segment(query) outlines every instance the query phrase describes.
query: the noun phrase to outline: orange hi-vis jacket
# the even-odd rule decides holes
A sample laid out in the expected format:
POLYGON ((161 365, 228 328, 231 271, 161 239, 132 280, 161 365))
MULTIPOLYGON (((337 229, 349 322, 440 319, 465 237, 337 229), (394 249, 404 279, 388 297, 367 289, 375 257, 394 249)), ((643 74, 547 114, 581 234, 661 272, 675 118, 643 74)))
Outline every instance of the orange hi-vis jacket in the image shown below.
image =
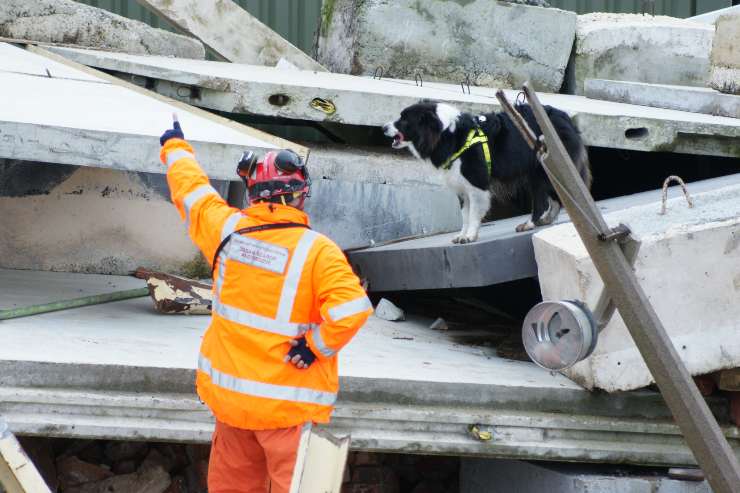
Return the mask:
MULTIPOLYGON (((338 390, 337 352, 354 336, 372 312, 372 306, 340 248, 325 236, 302 226, 232 235, 220 253, 214 275, 212 320, 201 344, 196 382, 199 396, 210 408, 217 419, 233 427, 255 430, 283 428, 310 421, 324 423, 329 421, 338 390), (308 369, 299 369, 283 360, 291 348, 290 340, 303 335, 317 359, 308 369)), ((207 259, 212 259, 221 241, 240 228, 276 223, 308 223, 308 216, 300 210, 280 204, 261 203, 242 210, 229 206, 214 189, 195 159, 190 145, 182 139, 169 139, 162 149, 161 160, 168 165, 167 177, 173 201, 185 221, 189 235, 207 259)))

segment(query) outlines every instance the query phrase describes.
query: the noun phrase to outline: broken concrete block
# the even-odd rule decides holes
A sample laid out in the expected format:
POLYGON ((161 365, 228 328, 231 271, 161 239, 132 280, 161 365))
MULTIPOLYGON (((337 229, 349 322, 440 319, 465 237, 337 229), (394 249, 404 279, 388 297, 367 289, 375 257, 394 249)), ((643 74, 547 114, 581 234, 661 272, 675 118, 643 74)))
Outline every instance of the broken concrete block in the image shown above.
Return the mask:
POLYGON ((687 19, 691 21, 709 24, 715 24, 718 18, 726 14, 735 13, 740 13, 740 5, 736 5, 738 6, 729 7, 712 11, 706 13, 691 17, 687 19))
POLYGON ((594 79, 586 79, 585 84, 585 96, 591 99, 609 101, 698 113, 708 114, 736 118, 740 118, 740 96, 725 94, 709 88, 699 87, 641 83, 637 82, 594 79))
MULTIPOLYGON (((642 244, 635 265, 636 276, 688 370, 694 376, 740 366, 740 305, 737 301, 740 285, 740 186, 734 185, 694 195, 694 208, 688 208, 683 196, 668 200, 666 215, 660 215, 661 202, 629 208, 606 214, 606 222, 613 227, 624 222, 642 244)), ((533 242, 541 290, 544 300, 579 299, 593 308, 603 284, 573 225, 569 223, 551 227, 535 234, 533 242)), ((566 375, 587 388, 599 388, 610 392, 640 388, 651 384, 653 380, 618 311, 601 333, 593 355, 566 371, 566 375)))
POLYGON ((711 53, 711 67, 710 86, 722 92, 740 95, 740 11, 720 16, 716 22, 716 30, 711 53))
POLYGON ((170 475, 161 467, 153 467, 131 474, 116 476, 100 481, 92 482, 64 490, 67 493, 127 493, 131 492, 144 493, 164 493, 170 485, 171 481, 170 475))
POLYGON ((449 330, 449 328, 446 322, 443 318, 438 318, 430 325, 430 329, 437 330, 449 330))
POLYGON ((632 14, 594 13, 578 16, 575 50, 569 68, 565 91, 572 94, 583 94, 585 79, 598 79, 619 80, 673 85, 706 86, 709 76, 709 58, 715 26, 664 16, 652 16, 632 14))
POLYGON ((724 370, 720 372, 718 378, 717 385, 720 390, 727 391, 740 392, 740 368, 733 368, 735 369, 724 370))
POLYGON ((321 65, 231 0, 221 0, 217 2, 194 0, 138 0, 143 4, 185 32, 193 35, 202 41, 219 56, 230 62, 239 63, 274 66, 283 58, 301 69, 309 70, 326 71, 321 65))
POLYGON ((144 23, 126 18, 101 9, 89 6, 70 0, 4 0, 0 5, 0 37, 55 43, 68 44, 105 49, 135 54, 147 54, 202 59, 206 56, 204 48, 199 41, 163 30, 153 28, 144 23))
POLYGON ((382 319, 390 321, 401 321, 405 320, 405 315, 404 311, 396 306, 391 302, 383 297, 377 305, 375 309, 375 316, 382 319))
POLYGON ((418 73, 424 81, 442 81, 458 83, 469 78, 471 85, 514 88, 529 80, 535 89, 548 92, 558 92, 562 84, 575 33, 576 14, 562 10, 483 0, 466 1, 402 0, 391 2, 383 0, 337 0, 324 3, 317 50, 319 62, 333 72, 372 76, 376 69, 387 77, 413 79, 418 73))
POLYGON ((58 460, 56 464, 57 473, 60 486, 63 491, 67 491, 77 485, 104 480, 113 476, 113 473, 99 465, 86 462, 81 460, 75 456, 70 456, 58 460))

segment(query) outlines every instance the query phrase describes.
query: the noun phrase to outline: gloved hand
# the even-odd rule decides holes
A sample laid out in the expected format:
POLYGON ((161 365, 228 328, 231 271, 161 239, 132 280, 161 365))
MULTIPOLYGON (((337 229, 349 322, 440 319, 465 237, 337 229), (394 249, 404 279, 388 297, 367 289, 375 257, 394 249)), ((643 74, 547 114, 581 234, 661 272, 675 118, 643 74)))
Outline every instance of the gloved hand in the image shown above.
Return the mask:
POLYGON ((173 128, 166 131, 160 138, 160 143, 163 147, 169 139, 174 138, 184 139, 184 135, 179 122, 174 116, 173 121, 173 128))
POLYGON ((307 345, 306 339, 304 336, 296 339, 291 340, 290 343, 292 347, 288 354, 285 357, 283 361, 293 363, 298 369, 306 369, 315 361, 316 357, 315 355, 307 345))

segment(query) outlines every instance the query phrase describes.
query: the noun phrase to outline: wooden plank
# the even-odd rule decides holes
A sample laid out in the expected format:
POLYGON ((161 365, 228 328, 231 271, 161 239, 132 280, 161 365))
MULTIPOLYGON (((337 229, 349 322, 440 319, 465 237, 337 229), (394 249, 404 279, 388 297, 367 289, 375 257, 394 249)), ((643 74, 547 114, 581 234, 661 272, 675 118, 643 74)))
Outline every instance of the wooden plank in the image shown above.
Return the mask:
POLYGON ((272 66, 276 66, 281 59, 285 59, 300 69, 306 70, 327 71, 324 67, 268 27, 231 0, 221 0, 217 2, 194 0, 138 0, 139 3, 173 24, 180 30, 197 38, 222 59, 230 62, 272 66))
POLYGON ((306 427, 303 431, 299 445, 299 450, 290 491, 292 493, 340 493, 350 445, 350 437, 337 438, 324 429, 313 429, 306 427))
POLYGON ((8 428, 4 420, 0 417, 0 486, 4 487, 8 493, 50 493, 50 490, 33 463, 24 452, 20 444, 8 428))

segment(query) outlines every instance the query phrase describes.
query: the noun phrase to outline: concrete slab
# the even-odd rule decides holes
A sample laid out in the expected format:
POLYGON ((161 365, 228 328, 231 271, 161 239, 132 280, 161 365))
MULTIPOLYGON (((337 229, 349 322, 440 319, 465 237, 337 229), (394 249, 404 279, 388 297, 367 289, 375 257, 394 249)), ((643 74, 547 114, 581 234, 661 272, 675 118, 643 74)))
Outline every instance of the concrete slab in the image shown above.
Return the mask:
MULTIPOLYGON (((372 318, 341 355, 340 374, 342 388, 331 431, 353 433, 353 448, 361 450, 563 459, 572 460, 692 464, 692 457, 660 396, 650 391, 609 396, 587 392, 563 376, 545 371, 532 364, 499 359, 490 348, 457 345, 449 334, 427 329, 429 321, 418 319, 397 323, 372 318), (471 423, 493 431, 495 439, 486 443, 472 438, 466 430, 471 423)), ((203 442, 210 439, 213 419, 193 394, 193 375, 201 336, 209 320, 206 316, 175 317, 156 314, 148 298, 95 306, 3 322, 3 343, 0 347, 0 412, 15 433, 50 436, 128 438, 203 442)), ((740 434, 735 427, 724 428, 734 447, 740 448, 740 434)), ((726 422, 726 409, 712 401, 713 410, 726 422)))
MULTIPOLYGON (((666 215, 660 215, 660 201, 604 214, 606 221, 612 227, 622 223, 628 225, 637 239, 642 243, 635 265, 636 275, 688 370, 693 376, 740 366, 740 305, 737 301, 740 285, 740 183, 708 191, 691 193, 696 207, 688 208, 683 197, 676 197, 668 201, 666 215)), ((553 227, 534 234, 533 241, 543 299, 579 299, 594 307, 603 285, 590 258, 571 224, 553 227)), ((565 373, 588 388, 599 388, 611 392, 640 388, 654 382, 620 315, 616 314, 600 335, 594 354, 565 373)))
POLYGON ((540 464, 511 460, 471 459, 462 459, 460 478, 460 493, 496 493, 545 491, 552 493, 713 493, 707 481, 683 481, 671 479, 652 470, 644 474, 615 471, 611 474, 598 468, 581 465, 557 464, 540 464))
MULTIPOLYGON (((451 241, 455 233, 437 235, 379 246, 351 252, 349 258, 355 269, 362 277, 367 278, 371 291, 388 291, 485 286, 537 276, 538 270, 531 237, 539 231, 548 232, 547 227, 531 232, 516 233, 513 228, 527 219, 523 216, 483 224, 478 242, 464 245, 454 245, 451 241)), ((598 202, 603 213, 620 211, 637 205, 652 203, 660 199, 661 191, 657 190, 598 202)), ((693 193, 717 189, 721 187, 740 184, 740 174, 689 184, 693 193)), ((557 222, 562 223, 568 221, 567 215, 562 213, 557 222)), ((677 187, 671 187, 671 197, 679 193, 677 187)), ((553 275, 552 283, 557 285, 557 276, 553 275)), ((541 283, 543 273, 540 266, 541 283)), ((555 269, 560 264, 552 264, 555 269)))
POLYGON ((359 2, 352 0, 336 0, 324 3, 317 47, 318 60, 332 72, 359 75, 372 75, 379 66, 388 75, 412 80, 418 73, 423 79, 457 83, 469 78, 472 84, 493 87, 517 88, 528 79, 537 91, 559 92, 575 36, 576 16, 573 12, 510 3, 481 0, 462 2, 439 2, 435 0, 403 0, 392 2, 373 0, 359 2))
POLYGON ((720 16, 716 21, 716 31, 711 54, 711 67, 710 86, 725 93, 740 95, 740 11, 734 11, 720 16))
POLYGON ((181 30, 198 38, 223 59, 231 62, 275 66, 283 58, 300 69, 326 71, 321 65, 268 27, 231 0, 221 0, 217 3, 194 0, 139 0, 140 3, 173 24, 181 30))
MULTIPOLYGON (((300 76, 282 69, 203 61, 180 61, 159 57, 148 57, 61 48, 53 48, 56 52, 84 64, 137 76, 138 81, 165 95, 206 108, 235 113, 247 113, 314 121, 376 126, 397 118, 403 108, 423 98, 445 101, 467 111, 478 112, 496 111, 500 109, 491 89, 471 87, 471 94, 463 94, 459 85, 426 82, 419 88, 414 82, 389 79, 377 80, 340 74, 301 72, 300 76), (333 103, 334 112, 321 110, 321 100, 333 103), (192 86, 199 88, 194 97, 192 86)), ((540 94, 542 101, 567 111, 575 120, 587 145, 646 151, 660 151, 740 157, 740 123, 737 119, 588 99, 582 96, 540 94)), ((516 97, 516 91, 506 91, 510 101, 516 97)))
MULTIPOLYGON (((172 113, 177 111, 187 136, 193 143, 205 169, 214 178, 233 178, 233 165, 246 147, 261 150, 277 148, 284 141, 233 123, 226 124, 202 115, 201 110, 187 108, 180 103, 169 103, 158 97, 149 97, 139 89, 133 90, 123 86, 117 79, 98 76, 87 69, 77 70, 67 61, 57 63, 37 53, 31 53, 20 48, 0 43, 4 55, 0 60, 0 91, 11 96, 0 109, 0 158, 120 169, 124 170, 162 173, 166 170, 159 162, 159 136, 171 123, 172 113), (40 76, 48 69, 52 76, 40 76), (65 69, 60 69, 59 63, 68 64, 65 69)), ((296 145, 297 151, 305 153, 305 149, 296 145)))
POLYGON ((144 23, 114 14, 108 11, 69 0, 37 0, 30 2, 23 0, 4 0, 0 6, 0 37, 12 38, 33 41, 72 44, 129 53, 150 54, 188 58, 205 58, 205 51, 203 45, 194 39, 151 27, 144 23))
POLYGON ((719 17, 725 14, 731 13, 740 12, 740 5, 736 5, 738 6, 729 7, 722 9, 720 9, 703 14, 687 18, 687 20, 694 22, 698 22, 710 24, 714 24, 719 17))
POLYGON ((568 93, 583 94, 585 79, 621 80, 671 85, 706 86, 709 74, 709 59, 714 33, 714 26, 665 16, 653 16, 634 14, 593 13, 578 16, 575 47, 572 65, 569 69, 568 93))
POLYGON ((74 274, 55 272, 36 272, 5 269, 0 269, 0 310, 53 302, 88 296, 146 287, 146 283, 138 278, 120 276, 116 277, 92 274, 74 274))
POLYGON ((725 94, 709 88, 640 83, 636 82, 590 79, 586 79, 585 84, 585 96, 592 99, 610 101, 683 111, 723 116, 734 118, 740 118, 740 96, 725 94))

